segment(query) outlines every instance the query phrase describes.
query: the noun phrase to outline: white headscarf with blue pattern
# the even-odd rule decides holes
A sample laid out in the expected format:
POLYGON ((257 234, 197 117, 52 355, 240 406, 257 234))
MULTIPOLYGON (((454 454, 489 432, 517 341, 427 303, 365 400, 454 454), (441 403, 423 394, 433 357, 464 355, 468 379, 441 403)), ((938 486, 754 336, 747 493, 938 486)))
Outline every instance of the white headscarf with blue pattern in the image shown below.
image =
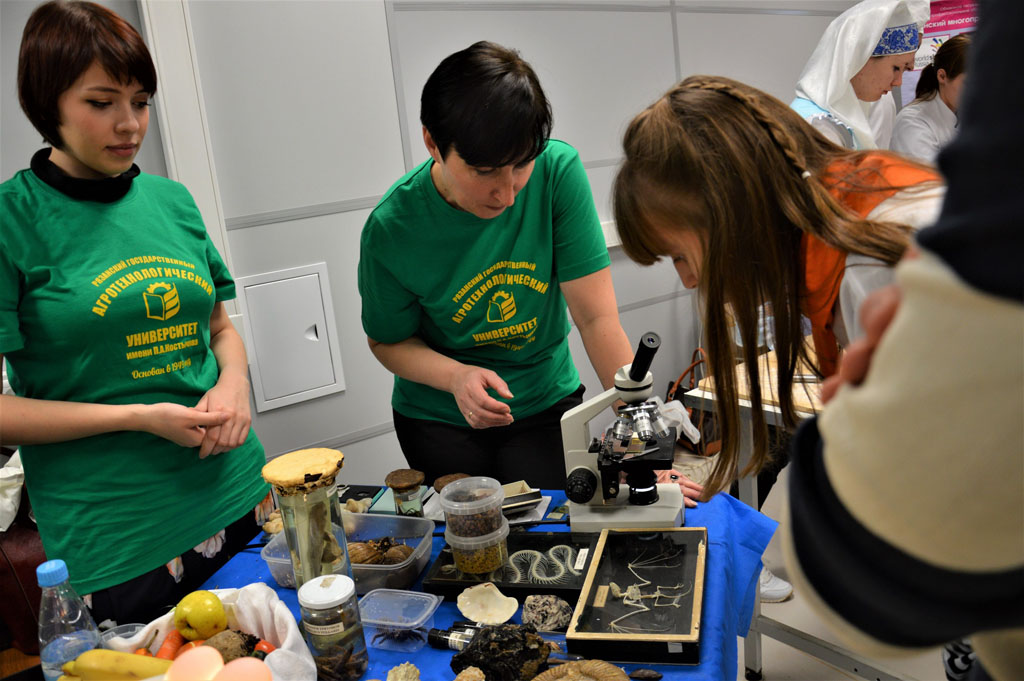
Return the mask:
POLYGON ((797 96, 807 99, 831 113, 852 129, 862 149, 877 147, 868 120, 868 103, 858 100, 850 82, 871 57, 916 52, 919 44, 919 35, 930 15, 929 0, 863 0, 840 15, 827 28, 801 74, 796 87, 797 96))

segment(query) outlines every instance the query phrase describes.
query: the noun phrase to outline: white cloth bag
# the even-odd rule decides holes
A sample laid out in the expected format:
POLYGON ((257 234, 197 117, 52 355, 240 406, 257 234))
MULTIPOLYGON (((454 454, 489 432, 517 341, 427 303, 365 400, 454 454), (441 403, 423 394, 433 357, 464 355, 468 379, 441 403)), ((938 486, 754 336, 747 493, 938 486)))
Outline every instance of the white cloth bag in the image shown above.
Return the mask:
MULTIPOLYGON (((267 655, 264 661, 272 672, 274 681, 308 681, 317 677, 315 664, 294 617, 289 609, 265 583, 257 582, 238 589, 211 589, 226 606, 229 628, 258 636, 278 648, 267 655)), ((116 637, 107 642, 107 647, 124 652, 131 652, 145 644, 156 630, 155 641, 161 642, 173 626, 173 610, 153 621, 129 639, 116 637)), ((151 681, 158 681, 163 677, 156 677, 151 681)))

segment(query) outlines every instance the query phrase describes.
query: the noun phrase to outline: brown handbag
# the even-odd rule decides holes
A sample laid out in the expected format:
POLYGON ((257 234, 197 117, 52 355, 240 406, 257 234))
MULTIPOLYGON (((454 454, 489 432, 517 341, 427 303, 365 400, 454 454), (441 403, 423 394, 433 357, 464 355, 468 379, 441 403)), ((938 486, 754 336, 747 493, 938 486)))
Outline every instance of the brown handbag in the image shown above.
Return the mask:
MULTIPOLYGON (((682 434, 677 439, 677 443, 685 449, 700 456, 711 456, 717 454, 721 449, 721 440, 717 433, 717 424, 713 414, 700 409, 687 407, 686 410, 693 424, 701 434, 700 443, 692 443, 682 434)), ((682 385, 682 392, 686 392, 695 388, 699 380, 697 376, 698 369, 702 367, 706 370, 708 366, 707 356, 703 348, 698 347, 694 351, 689 365, 669 388, 666 395, 666 403, 676 398, 677 393, 682 385)))

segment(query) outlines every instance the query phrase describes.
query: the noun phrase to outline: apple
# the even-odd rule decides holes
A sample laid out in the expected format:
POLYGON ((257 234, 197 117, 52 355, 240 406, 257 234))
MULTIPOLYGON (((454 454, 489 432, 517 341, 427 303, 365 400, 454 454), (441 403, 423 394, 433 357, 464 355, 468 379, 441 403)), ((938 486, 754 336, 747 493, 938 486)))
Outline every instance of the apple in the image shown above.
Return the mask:
POLYGON ((224 606, 216 594, 205 590, 197 590, 185 596, 177 605, 174 612, 174 623, 177 630, 188 640, 207 639, 227 628, 227 616, 224 606))

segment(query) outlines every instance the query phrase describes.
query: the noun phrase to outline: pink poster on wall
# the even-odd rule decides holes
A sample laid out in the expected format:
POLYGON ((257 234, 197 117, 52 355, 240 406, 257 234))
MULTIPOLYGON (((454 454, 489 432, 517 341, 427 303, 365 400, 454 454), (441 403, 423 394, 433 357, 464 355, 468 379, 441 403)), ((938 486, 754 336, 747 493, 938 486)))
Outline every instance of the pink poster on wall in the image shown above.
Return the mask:
POLYGON ((921 46, 916 54, 914 71, 904 74, 902 88, 902 105, 906 105, 915 98, 915 89, 922 69, 931 62, 938 48, 951 37, 961 33, 974 31, 977 23, 977 0, 932 0, 930 18, 923 31, 921 46))

